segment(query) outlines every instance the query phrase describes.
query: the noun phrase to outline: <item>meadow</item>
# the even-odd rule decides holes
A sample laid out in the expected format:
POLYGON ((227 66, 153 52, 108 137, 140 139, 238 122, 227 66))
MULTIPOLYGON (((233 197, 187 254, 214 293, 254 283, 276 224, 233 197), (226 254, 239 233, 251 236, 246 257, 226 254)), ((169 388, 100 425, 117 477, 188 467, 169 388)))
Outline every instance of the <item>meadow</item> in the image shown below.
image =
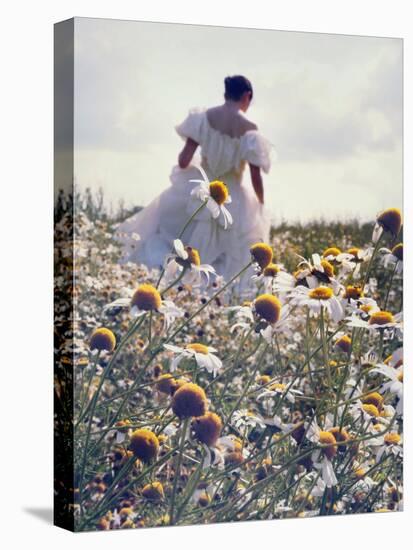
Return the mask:
MULTIPOLYGON (((73 227, 69 206, 61 195, 56 214, 55 341, 55 378, 56 426, 65 432, 63 447, 58 449, 57 487, 64 487, 77 530, 101 530, 393 511, 402 510, 403 427, 402 282, 403 251, 401 213, 390 206, 369 223, 316 221, 306 224, 280 224, 272 229, 270 242, 251 245, 251 262, 228 282, 205 270, 199 254, 178 237, 162 269, 147 270, 146 266, 119 262, 123 251, 115 237, 116 224, 130 213, 123 208, 115 214, 104 211, 102 203, 90 196, 76 196, 76 221, 73 227), (234 289, 241 274, 252 276, 248 296, 238 296, 234 289), (73 478, 63 471, 69 456, 74 460, 73 478), (69 243, 74 234, 74 251, 69 243)), ((212 195, 199 206, 207 208, 212 195)))

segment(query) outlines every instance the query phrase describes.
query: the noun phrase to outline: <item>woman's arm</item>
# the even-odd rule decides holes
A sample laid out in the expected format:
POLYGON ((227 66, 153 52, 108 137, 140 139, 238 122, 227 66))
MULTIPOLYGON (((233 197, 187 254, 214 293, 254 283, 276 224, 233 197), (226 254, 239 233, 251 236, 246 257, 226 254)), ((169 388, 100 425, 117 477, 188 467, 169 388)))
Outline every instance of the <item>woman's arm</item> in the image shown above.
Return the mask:
POLYGON ((178 157, 178 163, 180 168, 185 169, 189 165, 199 144, 190 138, 188 138, 186 142, 184 147, 180 153, 178 157))
POLYGON ((260 167, 249 163, 251 179, 254 190, 258 200, 262 204, 264 204, 264 193, 263 182, 261 174, 260 167))

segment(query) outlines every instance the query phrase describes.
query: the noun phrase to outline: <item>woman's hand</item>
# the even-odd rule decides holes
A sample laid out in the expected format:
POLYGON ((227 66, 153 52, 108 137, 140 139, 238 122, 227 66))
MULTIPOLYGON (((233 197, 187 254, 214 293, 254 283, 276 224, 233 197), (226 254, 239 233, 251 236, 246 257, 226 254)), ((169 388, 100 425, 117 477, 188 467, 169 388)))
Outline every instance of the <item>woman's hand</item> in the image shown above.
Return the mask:
POLYGON ((249 163, 251 179, 254 190, 258 200, 262 206, 264 203, 264 191, 262 178, 260 170, 260 167, 250 164, 249 163))

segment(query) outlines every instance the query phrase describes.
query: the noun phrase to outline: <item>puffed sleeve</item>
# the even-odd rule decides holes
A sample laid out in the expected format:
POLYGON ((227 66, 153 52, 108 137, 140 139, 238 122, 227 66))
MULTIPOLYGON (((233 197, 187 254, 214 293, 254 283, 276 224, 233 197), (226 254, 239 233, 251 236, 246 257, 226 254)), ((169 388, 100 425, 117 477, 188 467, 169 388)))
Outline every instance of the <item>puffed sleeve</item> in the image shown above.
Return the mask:
POLYGON ((251 164, 258 166, 266 173, 269 172, 271 164, 270 153, 272 149, 272 144, 257 131, 249 131, 242 138, 240 151, 241 159, 246 161, 251 164))
POLYGON ((203 112, 198 110, 193 110, 189 111, 189 113, 182 123, 174 127, 179 136, 185 140, 190 138, 199 143, 201 142, 202 126, 203 112))

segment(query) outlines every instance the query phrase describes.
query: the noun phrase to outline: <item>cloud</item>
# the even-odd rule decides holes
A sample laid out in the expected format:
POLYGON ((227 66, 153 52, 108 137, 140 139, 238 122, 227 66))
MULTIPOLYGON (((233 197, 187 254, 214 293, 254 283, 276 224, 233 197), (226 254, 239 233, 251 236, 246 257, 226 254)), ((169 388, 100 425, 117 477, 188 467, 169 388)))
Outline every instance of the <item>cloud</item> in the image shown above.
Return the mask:
POLYGON ((182 144, 173 130, 193 106, 207 107, 222 102, 222 81, 227 74, 244 73, 252 80, 255 92, 253 104, 248 114, 275 146, 279 160, 266 180, 267 198, 274 213, 280 212, 280 196, 283 216, 313 217, 318 211, 311 199, 311 188, 324 194, 319 207, 331 216, 339 216, 351 211, 365 217, 374 215, 382 202, 377 193, 386 196, 387 185, 393 186, 386 198, 401 204, 402 167, 402 41, 397 39, 182 25, 87 19, 76 19, 76 70, 75 103, 76 176, 81 185, 104 186, 112 200, 123 198, 127 201, 145 205, 168 184, 168 176, 182 144), (363 199, 356 207, 345 194, 346 188, 363 199), (297 191, 302 202, 298 209, 290 189, 297 191), (347 197, 337 202, 337 196, 347 197))

